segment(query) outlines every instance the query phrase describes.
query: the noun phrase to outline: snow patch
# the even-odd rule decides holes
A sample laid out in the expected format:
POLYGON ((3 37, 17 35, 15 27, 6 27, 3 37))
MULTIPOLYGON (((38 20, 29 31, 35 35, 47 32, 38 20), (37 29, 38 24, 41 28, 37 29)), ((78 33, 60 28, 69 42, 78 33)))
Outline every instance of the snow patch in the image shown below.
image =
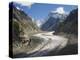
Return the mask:
POLYGON ((64 9, 64 7, 59 7, 54 11, 50 11, 53 13, 65 14, 66 13, 64 9))
POLYGON ((17 6, 16 8, 19 10, 23 11, 23 9, 22 9, 17 6))

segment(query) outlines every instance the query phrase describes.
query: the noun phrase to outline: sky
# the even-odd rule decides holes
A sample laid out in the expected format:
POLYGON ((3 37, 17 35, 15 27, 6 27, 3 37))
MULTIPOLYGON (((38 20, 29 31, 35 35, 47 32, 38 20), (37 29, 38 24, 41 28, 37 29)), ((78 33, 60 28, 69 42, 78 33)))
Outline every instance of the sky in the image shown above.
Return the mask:
POLYGON ((71 12, 72 10, 77 8, 77 6, 75 5, 68 5, 54 4, 48 4, 44 3, 46 4, 41 3, 37 3, 23 2, 14 2, 14 6, 15 5, 17 9, 22 10, 31 17, 33 18, 31 19, 37 20, 38 24, 42 23, 40 22, 43 21, 47 18, 49 13, 52 12, 57 12, 63 14, 64 13, 69 14, 70 10, 71 12))

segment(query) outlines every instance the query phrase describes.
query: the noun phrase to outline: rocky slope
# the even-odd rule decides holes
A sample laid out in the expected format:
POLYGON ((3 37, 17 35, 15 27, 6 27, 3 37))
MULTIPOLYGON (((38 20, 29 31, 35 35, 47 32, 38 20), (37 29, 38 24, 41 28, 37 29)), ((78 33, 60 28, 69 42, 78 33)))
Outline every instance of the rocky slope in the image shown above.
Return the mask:
POLYGON ((72 10, 68 16, 65 21, 59 24, 57 30, 59 32, 63 32, 73 34, 78 34, 78 9, 74 9, 76 10, 72 10))
MULTIPOLYGON (((23 47, 23 44, 28 44, 28 42, 26 42, 27 40, 29 41, 30 40, 30 36, 33 35, 34 33, 37 33, 39 31, 39 28, 37 27, 36 23, 32 21, 32 18, 30 16, 28 16, 28 14, 27 14, 23 11, 22 10, 18 10, 15 5, 15 7, 13 2, 10 3, 9 5, 10 20, 9 21, 10 21, 10 24, 12 26, 12 38, 11 39, 12 39, 12 41, 10 41, 12 44, 9 45, 12 45, 13 50, 12 50, 15 55, 16 52, 19 52, 19 50, 22 50, 18 48, 20 48, 23 47), (18 50, 19 49, 19 50, 18 50)), ((10 31, 11 31, 11 30, 10 31)), ((23 48, 22 49, 23 49, 23 48)))
MULTIPOLYGON (((13 15, 12 19, 12 23, 13 27, 12 25, 13 29, 13 34, 17 35, 18 34, 22 33, 25 34, 25 32, 28 36, 28 33, 35 32, 39 31, 38 30, 38 28, 36 24, 32 21, 31 16, 30 18, 27 14, 26 15, 24 11, 18 10, 12 3, 13 7, 12 5, 13 9, 12 7, 13 10, 12 17, 13 15)), ((10 3, 10 5, 11 5, 11 4, 10 3)), ((11 10, 11 9, 10 8, 10 10, 11 10)))
POLYGON ((61 14, 57 12, 50 12, 48 16, 48 18, 46 22, 42 25, 41 29, 45 31, 51 31, 56 30, 57 27, 59 23, 64 21, 67 16, 67 14, 61 14))

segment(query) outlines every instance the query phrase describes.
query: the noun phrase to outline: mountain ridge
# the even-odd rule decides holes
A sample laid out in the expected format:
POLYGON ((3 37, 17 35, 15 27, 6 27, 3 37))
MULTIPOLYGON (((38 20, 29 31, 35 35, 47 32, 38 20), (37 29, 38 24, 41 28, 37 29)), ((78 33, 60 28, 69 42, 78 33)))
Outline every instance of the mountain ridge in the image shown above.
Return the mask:
POLYGON ((41 29, 44 30, 49 31, 56 30, 51 28, 52 26, 54 28, 56 24, 56 27, 59 22, 63 22, 67 16, 67 14, 61 14, 57 12, 52 13, 54 12, 50 12, 48 15, 48 19, 46 21, 42 26, 41 29))

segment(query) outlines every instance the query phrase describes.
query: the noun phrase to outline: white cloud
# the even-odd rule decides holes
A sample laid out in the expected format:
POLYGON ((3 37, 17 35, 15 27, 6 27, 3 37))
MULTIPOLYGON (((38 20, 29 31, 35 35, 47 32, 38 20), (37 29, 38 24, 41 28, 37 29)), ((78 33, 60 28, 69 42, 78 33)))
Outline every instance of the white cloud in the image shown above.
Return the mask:
POLYGON ((35 19, 33 17, 32 19, 33 23, 35 19))
POLYGON ((36 23, 39 28, 41 25, 42 24, 40 20, 36 20, 36 23))
POLYGON ((67 13, 64 11, 64 7, 59 7, 54 11, 50 11, 52 12, 56 12, 62 14, 67 13))
POLYGON ((38 20, 35 20, 38 27, 42 27, 40 26, 46 21, 42 19, 38 20))
POLYGON ((35 4, 31 2, 19 1, 20 2, 15 2, 17 3, 23 5, 21 6, 26 6, 30 8, 31 8, 32 4, 35 4))
POLYGON ((56 12, 61 13, 61 14, 65 13, 64 8, 62 7, 58 7, 56 10, 56 12))

